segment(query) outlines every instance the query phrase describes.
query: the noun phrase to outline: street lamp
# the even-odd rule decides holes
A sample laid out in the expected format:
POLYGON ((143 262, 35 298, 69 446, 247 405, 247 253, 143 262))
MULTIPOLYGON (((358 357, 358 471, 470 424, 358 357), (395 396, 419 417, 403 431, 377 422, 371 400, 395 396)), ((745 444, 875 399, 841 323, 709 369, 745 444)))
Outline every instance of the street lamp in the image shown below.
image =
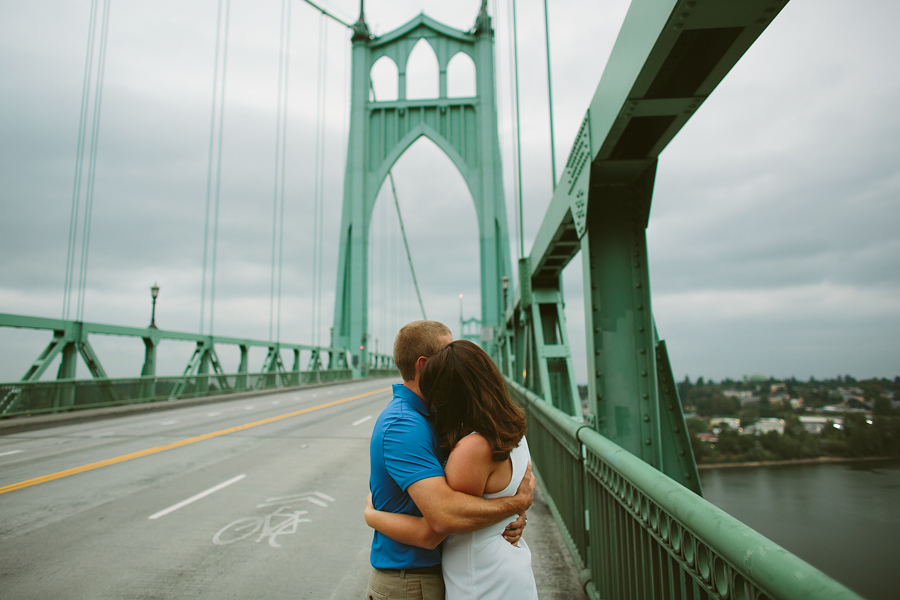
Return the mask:
POLYGON ((152 303, 152 307, 151 322, 148 328, 157 329, 155 322, 155 310, 157 298, 159 294, 159 287, 156 282, 151 288, 152 303))

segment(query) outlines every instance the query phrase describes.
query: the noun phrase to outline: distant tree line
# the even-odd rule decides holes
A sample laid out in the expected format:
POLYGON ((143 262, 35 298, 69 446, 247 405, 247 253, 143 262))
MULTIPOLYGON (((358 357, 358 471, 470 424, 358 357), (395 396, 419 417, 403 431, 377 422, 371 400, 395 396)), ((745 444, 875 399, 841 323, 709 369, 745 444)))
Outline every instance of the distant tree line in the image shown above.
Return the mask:
POLYGON ((847 374, 833 379, 801 381, 795 379, 751 378, 738 381, 727 379, 717 383, 699 378, 693 383, 689 377, 677 384, 680 399, 689 417, 687 423, 695 456, 699 463, 742 462, 803 459, 825 456, 848 457, 900 456, 900 414, 895 399, 900 397, 900 378, 857 380, 847 374), (742 429, 764 418, 784 419, 784 434, 772 431, 759 435, 745 435, 726 426, 717 427, 717 441, 703 441, 697 436, 711 431, 711 417, 738 418, 742 429), (800 422, 799 417, 806 414, 832 415, 841 419, 840 428, 826 425, 820 433, 809 433, 800 422), (836 412, 822 413, 815 410, 825 406, 836 406, 836 412), (733 392, 752 392, 751 397, 744 393, 744 403, 733 392))

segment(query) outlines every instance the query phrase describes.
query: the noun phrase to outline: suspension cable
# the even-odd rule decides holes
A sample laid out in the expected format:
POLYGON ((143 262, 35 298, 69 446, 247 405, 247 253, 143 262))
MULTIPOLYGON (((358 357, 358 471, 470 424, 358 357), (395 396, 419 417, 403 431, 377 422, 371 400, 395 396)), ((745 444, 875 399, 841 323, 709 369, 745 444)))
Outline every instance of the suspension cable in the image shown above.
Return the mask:
POLYGON ((211 271, 209 320, 209 333, 212 334, 214 330, 214 309, 216 274, 218 226, 219 216, 221 170, 223 139, 224 117, 224 107, 226 87, 227 63, 230 11, 230 0, 226 0, 225 24, 223 49, 221 98, 219 116, 219 129, 217 154, 214 211, 211 271))
POLYGON ((318 344, 321 315, 321 286, 322 240, 323 236, 322 225, 324 177, 324 157, 325 129, 324 124, 326 109, 325 101, 326 97, 327 74, 325 66, 327 59, 327 23, 324 14, 320 16, 317 88, 316 125, 316 145, 314 190, 313 241, 313 295, 312 312, 313 344, 318 344))
POLYGON ((275 168, 273 202, 272 233, 272 241, 270 279, 269 333, 269 341, 273 340, 275 282, 276 278, 275 265, 277 242, 277 223, 279 192, 280 150, 280 144, 283 90, 283 65, 284 61, 285 25, 286 4, 289 0, 281 0, 280 34, 279 57, 277 85, 276 130, 275 153, 275 168))
POLYGON ((282 297, 283 267, 284 225, 284 213, 285 171, 288 109, 290 61, 290 54, 292 11, 292 3, 288 0, 287 16, 284 75, 284 94, 281 145, 281 181, 280 216, 278 275, 278 296, 277 319, 276 340, 280 342, 282 297))
POLYGON ((545 31, 547 72, 549 127, 550 125, 550 142, 551 162, 552 188, 555 192, 557 182, 555 152, 555 142, 553 118, 552 84, 551 71, 550 47, 549 28, 548 5, 547 0, 544 0, 545 31))
POLYGON ((519 100, 518 54, 517 46, 516 11, 516 4, 515 0, 511 0, 512 8, 512 21, 513 43, 514 47, 513 52, 515 76, 516 134, 517 149, 518 183, 518 217, 519 221, 518 225, 519 241, 519 259, 524 258, 523 202, 522 199, 522 183, 520 119, 519 100))
MULTIPOLYGON (((422 313, 423 319, 427 320, 424 306, 419 288, 407 239, 401 213, 393 176, 392 170, 388 170, 388 177, 390 182, 397 213, 400 229, 409 264, 412 279, 422 313)), ((370 78, 370 90, 372 95, 373 101, 377 101, 374 87, 370 78)))
POLYGON ((310 0, 303 0, 313 7, 322 13, 322 15, 329 17, 339 23, 347 27, 352 29, 353 25, 332 14, 315 3, 310 0))
POLYGON ((102 93, 105 70, 105 62, 108 38, 108 32, 110 5, 111 0, 105 0, 101 28, 101 35, 98 59, 97 81, 94 99, 94 110, 92 126, 91 145, 88 170, 88 178, 85 202, 84 230, 82 236, 82 245, 77 321, 83 321, 84 306, 87 276, 94 184, 95 180, 97 148, 99 137, 99 129, 102 101, 102 93))
POLYGON ((208 165, 206 195, 202 261, 200 316, 199 332, 203 334, 206 309, 205 297, 207 285, 208 246, 209 228, 214 147, 216 110, 218 101, 218 88, 220 38, 222 30, 222 0, 218 0, 217 24, 215 48, 213 88, 212 99, 208 156, 208 165))
POLYGON ((424 306, 418 284, 408 243, 403 222, 393 176, 392 172, 389 172, 388 175, 390 182, 395 205, 397 212, 398 220, 402 237, 408 260, 413 283, 422 313, 423 320, 427 320, 424 306))
POLYGON ((80 202, 81 178, 84 150, 85 133, 88 101, 90 93, 90 85, 93 63, 93 53, 96 25, 97 0, 92 0, 90 12, 88 36, 79 121, 74 178, 67 250, 62 315, 63 320, 69 318, 71 299, 71 290, 74 274, 74 258, 80 202))
POLYGON ((270 296, 269 335, 270 342, 273 338, 273 329, 275 320, 276 254, 278 255, 278 264, 277 277, 278 285, 277 328, 277 338, 280 342, 281 294, 282 272, 284 192, 287 108, 290 40, 291 4, 290 0, 282 0, 281 10, 278 85, 275 154, 275 173, 273 207, 272 251, 270 296), (279 203, 281 217, 279 220, 279 203))

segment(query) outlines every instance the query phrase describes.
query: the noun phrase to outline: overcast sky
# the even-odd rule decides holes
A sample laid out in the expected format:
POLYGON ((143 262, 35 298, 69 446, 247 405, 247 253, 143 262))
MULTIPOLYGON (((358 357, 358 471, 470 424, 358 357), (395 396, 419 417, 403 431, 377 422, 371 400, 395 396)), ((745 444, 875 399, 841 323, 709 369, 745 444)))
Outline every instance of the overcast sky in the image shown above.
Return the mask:
MULTIPOLYGON (((736 378, 757 373, 779 377, 900 375, 900 132, 899 3, 893 0, 792 0, 660 157, 648 235, 653 307, 660 336, 667 340, 676 377, 736 378)), ((200 282, 216 27, 216 0, 160 0, 153 2, 112 2, 98 149, 84 320, 138 327, 150 322, 150 285, 160 284, 157 324, 163 329, 198 331, 200 315, 200 282)), ((90 1, 0 2, 0 312, 61 317, 90 1)), ((278 85, 280 0, 232 0, 224 122, 215 323, 215 334, 268 339, 278 85)), ((313 215, 319 13, 300 0, 294 0, 289 95, 281 340, 291 342, 327 341, 332 319, 347 124, 348 30, 330 20, 327 25, 324 196, 321 318, 313 324, 313 215)), ((460 292, 466 318, 479 308, 478 240, 474 207, 460 175, 430 141, 419 141, 395 166, 397 191, 428 316, 458 329, 460 292)), ((628 0, 550 2, 550 24, 557 171, 561 170, 629 5, 628 0)), ((552 194, 542 1, 519 0, 518 9, 525 245, 529 249, 552 194)), ((400 323, 419 317, 389 195, 382 190, 373 221, 370 274, 370 330, 384 351, 400 323)), ((461 30, 472 28, 480 1, 370 0, 365 7, 371 30, 382 35, 422 12, 461 30)), ((496 31, 501 128, 512 254, 515 250, 509 62, 509 6, 501 0, 490 3, 496 31)), ((0 329, 0 380, 18 380, 49 340, 48 332, 0 329)), ((580 256, 565 271, 567 313, 579 381, 586 380, 580 256)), ((144 350, 138 339, 97 337, 91 340, 111 377, 138 375, 144 350)), ((165 342, 159 349, 159 373, 180 373, 192 351, 191 344, 165 342)), ((333 0, 323 3, 351 21, 357 17, 357 0, 333 0)), ((227 371, 237 369, 237 352, 227 347, 218 349, 227 371)), ((263 351, 251 355, 253 369, 262 365, 263 351)))

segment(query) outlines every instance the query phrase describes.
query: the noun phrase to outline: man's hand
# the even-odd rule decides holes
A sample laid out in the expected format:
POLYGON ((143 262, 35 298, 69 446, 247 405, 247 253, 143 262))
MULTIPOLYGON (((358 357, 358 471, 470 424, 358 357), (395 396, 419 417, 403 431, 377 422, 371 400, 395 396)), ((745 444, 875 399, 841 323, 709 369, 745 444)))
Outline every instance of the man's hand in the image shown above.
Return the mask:
POLYGON ((522 513, 514 522, 508 524, 502 535, 504 539, 514 546, 516 546, 523 533, 527 520, 526 514, 522 513))
POLYGON ((532 472, 532 465, 530 460, 527 465, 526 471, 521 482, 518 487, 513 500, 517 502, 517 508, 516 513, 522 515, 532 505, 536 480, 532 472))

